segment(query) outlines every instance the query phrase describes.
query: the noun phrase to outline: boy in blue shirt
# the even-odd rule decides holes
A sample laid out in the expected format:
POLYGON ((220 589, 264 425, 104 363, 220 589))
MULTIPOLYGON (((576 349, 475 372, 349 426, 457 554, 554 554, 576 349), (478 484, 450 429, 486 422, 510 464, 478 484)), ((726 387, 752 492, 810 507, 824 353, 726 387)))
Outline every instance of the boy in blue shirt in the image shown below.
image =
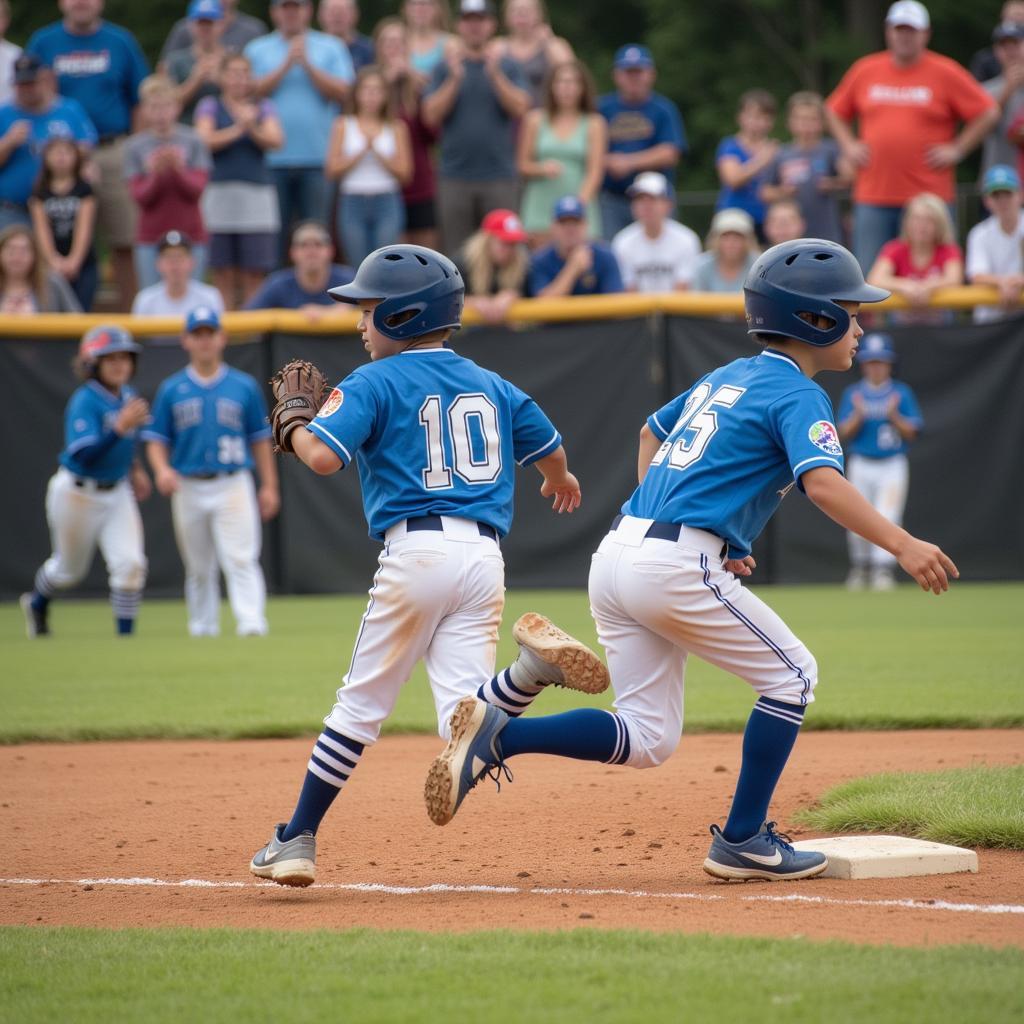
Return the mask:
POLYGON ((428 814, 436 824, 448 823, 475 782, 519 753, 543 753, 641 768, 662 764, 680 741, 685 663, 690 652, 745 679, 759 694, 744 734, 742 768, 725 828, 716 826, 704 870, 721 879, 798 879, 820 874, 828 866, 824 854, 795 850, 765 817, 818 680, 815 658, 770 608, 739 584, 755 567, 750 545, 794 483, 834 521, 892 553, 926 591, 943 592, 957 568, 939 548, 913 537, 877 513, 843 476, 843 456, 828 396, 812 379, 820 371, 849 369, 862 332, 856 317, 861 302, 878 302, 889 293, 866 284, 853 255, 835 243, 806 238, 772 247, 755 262, 745 282, 748 327, 765 351, 714 370, 650 417, 642 430, 638 458, 639 485, 595 554, 590 577, 590 598, 600 640, 606 648, 615 696, 615 714, 589 708, 541 718, 513 718, 473 697, 460 701, 452 721, 451 742, 429 769, 425 791, 428 814))

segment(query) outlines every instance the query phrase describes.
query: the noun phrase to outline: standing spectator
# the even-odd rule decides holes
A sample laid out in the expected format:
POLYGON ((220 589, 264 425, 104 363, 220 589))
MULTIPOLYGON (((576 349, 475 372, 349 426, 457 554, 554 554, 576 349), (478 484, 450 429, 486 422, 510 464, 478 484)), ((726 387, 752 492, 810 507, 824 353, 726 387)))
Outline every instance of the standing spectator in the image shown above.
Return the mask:
POLYGON ((344 312, 328 294, 328 289, 349 283, 355 277, 351 268, 333 263, 335 252, 328 230, 321 223, 310 221, 298 224, 292 233, 289 253, 292 267, 282 269, 269 276, 257 292, 246 304, 246 309, 278 308, 300 310, 312 321, 320 320, 326 315, 344 312))
POLYGON ((49 80, 49 73, 36 56, 24 54, 16 60, 14 73, 15 97, 13 102, 0 107, 0 228, 13 223, 29 224, 28 201, 41 168, 40 150, 49 139, 59 137, 71 138, 86 152, 96 143, 96 134, 86 114, 76 101, 52 96, 49 80))
POLYGON ((191 237, 196 279, 202 279, 205 270, 207 237, 199 202, 208 179, 211 163, 209 152, 193 128, 178 123, 180 108, 173 83, 163 75, 153 75, 144 81, 139 90, 143 130, 131 136, 125 148, 124 175, 139 211, 135 252, 135 268, 140 287, 145 288, 159 280, 156 268, 157 242, 166 231, 177 230, 191 237))
POLYGON ((218 95, 220 91, 220 72, 226 50, 223 44, 224 24, 224 11, 219 0, 192 0, 188 8, 188 21, 191 34, 191 46, 171 52, 163 63, 166 74, 178 87, 178 101, 182 108, 181 119, 185 124, 193 124, 196 105, 205 97, 218 95))
POLYGON ((312 10, 309 0, 271 0, 271 16, 277 31, 249 43, 244 52, 250 60, 258 96, 273 98, 285 135, 284 145, 267 156, 277 187, 282 228, 279 245, 282 262, 285 255, 285 240, 294 221, 324 218, 327 206, 323 169, 331 127, 340 103, 346 100, 354 74, 351 59, 345 46, 335 38, 309 29, 312 10))
POLYGON ((882 245, 898 233, 904 203, 921 192, 937 193, 947 204, 954 201, 954 166, 976 147, 999 119, 997 104, 959 64, 927 49, 931 27, 927 9, 916 0, 899 0, 889 8, 885 25, 886 50, 857 60, 825 103, 830 129, 855 172, 853 231, 853 250, 863 269, 871 268, 882 245), (850 125, 855 118, 859 123, 859 138, 850 125), (957 135, 957 123, 966 122, 957 135))
POLYGON ((0 105, 10 102, 13 95, 13 85, 14 63, 23 50, 5 38, 10 22, 10 8, 8 0, 0 0, 0 105))
POLYGON ((592 237, 601 237, 600 212, 596 197, 603 177, 607 144, 607 124, 596 111, 594 83, 582 62, 572 59, 553 68, 545 83, 542 109, 531 110, 523 120, 518 138, 518 169, 526 180, 521 210, 524 226, 531 236, 531 246, 546 244, 552 207, 559 197, 567 194, 576 195, 586 206, 588 230, 592 237))
MULTIPOLYGON (((267 25, 257 18, 237 10, 239 0, 219 0, 223 13, 224 27, 221 44, 229 51, 241 53, 249 42, 267 33, 267 25)), ((165 62, 174 51, 188 48, 193 40, 188 15, 175 23, 162 48, 160 56, 161 65, 165 62)))
POLYGON ((505 0, 503 12, 505 26, 508 33, 501 41, 505 47, 505 53, 518 67, 534 106, 540 106, 545 100, 546 83, 551 70, 556 66, 574 60, 573 49, 566 40, 555 35, 551 26, 542 0, 505 0))
POLYGON ((622 277, 614 254, 604 242, 588 240, 584 206, 576 196, 570 195, 562 198, 555 204, 551 232, 552 244, 536 252, 532 257, 529 275, 529 293, 535 297, 552 298, 573 295, 587 295, 623 292, 622 277))
POLYGON ((994 77, 982 83, 983 87, 1000 107, 1000 117, 996 127, 984 138, 979 183, 989 168, 997 164, 1013 164, 1016 160, 1015 147, 1008 136, 1008 128, 1024 107, 1024 25, 1005 21, 993 31, 993 50, 999 62, 1000 72, 994 77))
POLYGON ((716 150, 716 169, 722 186, 716 204, 718 210, 730 208, 744 210, 752 217, 757 233, 761 236, 764 214, 764 205, 758 191, 767 179, 768 170, 778 152, 779 143, 769 135, 774 126, 777 109, 776 99, 764 89, 751 89, 741 95, 737 113, 738 133, 723 139, 716 150))
POLYGON ((436 249, 438 245, 436 202, 436 182, 433 163, 433 149, 438 135, 422 118, 421 95, 426 80, 412 66, 409 59, 408 28, 399 17, 381 19, 375 31, 374 39, 379 65, 389 86, 396 111, 409 133, 413 165, 412 178, 403 189, 405 220, 404 241, 436 249))
POLYGON ((71 288, 62 277, 48 270, 44 259, 38 249, 31 231, 27 226, 15 224, 0 230, 0 315, 30 315, 38 313, 56 313, 81 312, 81 308, 71 288))
POLYGON ((600 97, 598 110, 608 123, 609 150, 605 163, 605 177, 600 198, 602 226, 605 239, 610 239, 632 221, 628 189, 639 172, 650 170, 661 171, 674 183, 677 164, 688 149, 682 118, 673 101, 653 91, 657 73, 650 49, 637 44, 629 44, 616 51, 613 66, 613 76, 616 92, 600 97))
POLYGON ((966 274, 971 283, 997 288, 1000 293, 1000 306, 975 306, 974 322, 981 323, 997 320, 1020 310, 1024 288, 1024 218, 1021 214, 1021 185, 1019 176, 1010 166, 996 165, 988 169, 983 182, 984 203, 992 215, 973 227, 967 237, 966 274))
POLYGON ((228 54, 222 67, 220 96, 203 99, 196 110, 196 133, 211 152, 213 169, 201 201, 202 218, 211 238, 208 265, 229 309, 236 309, 255 293, 266 274, 277 265, 279 220, 277 195, 265 155, 283 144, 283 133, 271 101, 254 98, 249 60, 241 54, 228 54))
POLYGON ((348 50, 356 73, 364 67, 375 62, 375 52, 373 40, 358 31, 360 11, 356 0, 321 0, 318 10, 318 22, 323 32, 340 40, 348 50))
POLYGON ((793 199, 780 199, 771 203, 766 210, 764 225, 764 233, 767 247, 806 237, 819 237, 808 231, 798 203, 793 199))
POLYGON ((467 240, 456 262, 466 286, 465 305, 476 311, 487 324, 504 323, 511 305, 524 295, 531 258, 526 247, 527 234, 521 221, 514 211, 498 209, 487 214, 479 230, 467 240))
POLYGON ((95 183, 98 205, 98 228, 112 256, 113 279, 119 292, 119 308, 127 309, 136 290, 132 247, 136 237, 136 209, 123 177, 124 151, 138 101, 138 87, 150 71, 137 41, 130 31, 102 19, 104 0, 58 0, 63 20, 42 28, 31 37, 26 48, 56 73, 59 92, 79 102, 94 126, 99 142, 94 156, 99 178, 95 183))
POLYGON ((816 93, 803 91, 792 94, 787 103, 787 124, 792 140, 780 148, 766 173, 760 191, 760 199, 768 205, 787 198, 795 201, 805 226, 804 234, 808 237, 821 238, 842 243, 843 236, 837 192, 848 188, 852 177, 835 141, 823 137, 824 115, 822 97, 816 93))
POLYGON ((737 209, 719 210, 713 217, 707 240, 707 250, 699 258, 691 289, 696 292, 741 293, 747 273, 757 257, 757 241, 752 218, 746 211, 737 209))
POLYGON ((356 266, 373 250, 397 242, 404 228, 404 205, 401 188, 411 180, 413 167, 409 132, 404 122, 396 118, 391 93, 382 72, 373 64, 359 72, 353 90, 352 113, 337 118, 329 144, 325 172, 329 180, 340 179, 337 229, 347 261, 356 266))
POLYGON ((438 193, 442 240, 446 252, 455 252, 491 209, 518 206, 518 180, 515 163, 515 124, 531 104, 517 66, 490 44, 497 26, 491 0, 461 0, 457 41, 450 46, 445 63, 436 67, 424 101, 423 114, 426 123, 440 132, 440 170, 438 193))
MULTIPOLYGON (((189 237, 176 229, 163 235, 156 244, 156 269, 160 279, 157 283, 141 290, 135 298, 131 310, 133 316, 165 316, 184 317, 192 309, 201 305, 211 307, 222 313, 224 304, 221 294, 216 288, 195 279, 193 247, 189 237)), ((178 342, 178 337, 160 337, 161 342, 178 342)))
POLYGON ((413 69, 429 81, 435 70, 445 59, 446 48, 453 38, 448 30, 450 22, 448 0, 403 0, 401 15, 409 31, 409 45, 410 59, 413 69))
MULTIPOLYGON (((974 53, 969 65, 970 71, 976 80, 983 83, 999 75, 1001 70, 1001 66, 993 46, 988 46, 974 53)), ((999 19, 1000 23, 1013 23, 1024 25, 1024 0, 1007 0, 1002 5, 999 19)))
POLYGON ((84 158, 81 150, 73 139, 57 137, 45 144, 42 155, 42 169, 29 202, 29 206, 38 247, 51 270, 61 276, 70 284, 82 309, 87 312, 91 311, 98 282, 98 270, 94 240, 96 201, 92 186, 82 177, 84 158))
POLYGON ((658 172, 643 172, 629 188, 634 222, 616 235, 612 242, 612 248, 620 269, 626 291, 656 293, 688 289, 691 285, 702 249, 700 239, 694 231, 671 218, 673 199, 668 179, 658 172))

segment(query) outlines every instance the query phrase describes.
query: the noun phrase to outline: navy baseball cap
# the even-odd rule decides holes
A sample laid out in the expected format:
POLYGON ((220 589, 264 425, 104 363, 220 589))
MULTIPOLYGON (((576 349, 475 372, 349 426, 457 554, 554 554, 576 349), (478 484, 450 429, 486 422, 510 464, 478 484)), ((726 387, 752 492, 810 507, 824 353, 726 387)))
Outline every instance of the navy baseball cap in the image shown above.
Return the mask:
POLYGON ((186 333, 190 333, 203 328, 209 328, 213 330, 218 330, 222 327, 220 317, 215 309, 209 306, 200 306, 195 308, 188 314, 186 322, 186 333))
POLYGON ((882 332, 874 332, 864 335, 860 342, 856 356, 857 362, 878 361, 890 363, 895 363, 896 356, 893 341, 890 335, 882 332))
POLYGON ((1015 191, 1020 190, 1021 184, 1019 176, 1013 168, 1004 164, 997 164, 989 168, 983 177, 982 191, 986 195, 999 191, 1015 191))
POLYGON ((192 0, 187 9, 187 16, 189 20, 198 21, 198 20, 217 21, 224 19, 224 10, 219 0, 192 0))
POLYGON ((555 204, 553 208, 553 219, 557 221, 571 219, 580 220, 584 219, 586 215, 584 205, 576 195, 567 195, 559 199, 555 204))
POLYGON ((35 55, 23 53, 13 62, 13 84, 18 85, 34 82, 45 67, 44 63, 35 55))
POLYGON ((654 64, 653 56, 649 48, 640 44, 631 43, 621 47, 616 51, 613 62, 613 68, 618 69, 652 68, 654 64))

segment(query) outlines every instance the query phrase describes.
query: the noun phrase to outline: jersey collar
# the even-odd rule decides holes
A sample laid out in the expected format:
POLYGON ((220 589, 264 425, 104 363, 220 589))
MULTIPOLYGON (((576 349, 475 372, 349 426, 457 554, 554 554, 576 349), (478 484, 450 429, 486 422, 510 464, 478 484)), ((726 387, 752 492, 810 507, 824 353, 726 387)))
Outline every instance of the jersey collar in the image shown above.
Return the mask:
POLYGON ((777 350, 767 348, 760 354, 764 357, 780 360, 793 366, 799 373, 804 374, 796 360, 790 356, 777 350))
POLYGON ((115 404, 119 402, 122 396, 114 393, 93 377, 87 383, 90 388, 109 403, 115 404))
POLYGON ((216 373, 211 378, 205 378, 199 375, 190 364, 185 369, 186 374, 195 385, 202 388, 210 388, 220 383, 228 373, 228 367, 226 363, 222 363, 216 373))

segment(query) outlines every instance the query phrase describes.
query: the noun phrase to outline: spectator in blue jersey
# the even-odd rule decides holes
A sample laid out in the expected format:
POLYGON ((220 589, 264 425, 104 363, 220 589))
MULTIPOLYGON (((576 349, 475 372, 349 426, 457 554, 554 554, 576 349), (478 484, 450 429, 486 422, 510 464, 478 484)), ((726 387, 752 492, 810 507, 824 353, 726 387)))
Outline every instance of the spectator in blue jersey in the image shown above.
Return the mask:
POLYGON ((309 0, 272 0, 270 11, 275 31, 246 45, 245 52, 251 63, 256 95, 273 99, 284 131, 284 146, 268 155, 278 194, 281 221, 280 254, 283 263, 287 233, 295 222, 308 219, 323 220, 327 213, 327 190, 323 170, 332 125, 340 104, 347 99, 354 76, 353 63, 345 46, 336 38, 309 29, 313 9, 309 0))
MULTIPOLYGON (((888 334, 870 333, 861 339, 856 358, 862 372, 862 380, 844 390, 838 409, 837 428, 848 454, 846 460, 847 478, 881 515, 897 525, 901 525, 907 497, 909 478, 907 451, 924 424, 916 397, 908 385, 892 378, 896 356, 892 340, 888 334)), ((895 586, 894 574, 896 559, 851 531, 848 535, 851 567, 847 582, 848 588, 886 590, 895 586)))
POLYGON ((132 248, 136 232, 136 208, 122 176, 124 142, 132 129, 132 117, 138 102, 138 87, 150 71, 136 38, 126 29, 102 19, 104 0, 59 0, 62 20, 40 29, 29 40, 26 49, 54 71, 60 94, 80 102, 99 136, 94 160, 100 176, 96 184, 99 232, 110 251, 113 263, 113 276, 122 309, 127 309, 136 290, 132 248))
POLYGON ((15 97, 13 102, 0 107, 0 228, 13 224, 30 224, 28 202, 42 166, 42 151, 47 141, 53 138, 73 139, 83 150, 91 149, 96 142, 96 133, 87 115, 77 102, 52 95, 49 72, 35 55, 22 54, 14 64, 15 97))
POLYGON ((532 258, 528 277, 529 293, 532 297, 552 298, 565 296, 616 293, 624 290, 620 269, 612 250, 603 242, 587 239, 586 208, 577 196, 565 196, 555 204, 551 229, 552 244, 536 252, 532 258))
POLYGON ((358 31, 360 10, 355 0, 320 0, 318 8, 318 22, 323 32, 340 40, 347 48, 356 73, 362 68, 375 62, 375 49, 373 40, 358 31))
POLYGON ((335 252, 329 232, 321 222, 308 221, 299 224, 292 233, 289 253, 293 267, 280 270, 269 276, 257 292, 245 305, 246 309, 280 308, 302 310, 312 322, 342 311, 327 293, 327 289, 349 283, 354 275, 350 267, 333 263, 335 252))
MULTIPOLYGON (((241 53, 249 42, 266 34, 268 26, 258 18, 237 10, 239 0, 219 0, 223 13, 223 24, 222 45, 228 50, 241 53)), ((193 42, 189 16, 187 14, 175 23, 162 48, 160 55, 160 62, 162 67, 174 51, 189 48, 193 42)))
POLYGON ((653 170, 663 172, 670 181, 674 183, 676 167, 688 148, 682 117, 677 106, 666 97, 654 91, 656 72, 652 54, 646 46, 627 44, 618 50, 614 59, 613 76, 616 92, 600 97, 598 110, 608 123, 608 153, 605 160, 606 173, 600 199, 603 236, 609 240, 632 222, 631 201, 628 191, 638 173, 653 170))

